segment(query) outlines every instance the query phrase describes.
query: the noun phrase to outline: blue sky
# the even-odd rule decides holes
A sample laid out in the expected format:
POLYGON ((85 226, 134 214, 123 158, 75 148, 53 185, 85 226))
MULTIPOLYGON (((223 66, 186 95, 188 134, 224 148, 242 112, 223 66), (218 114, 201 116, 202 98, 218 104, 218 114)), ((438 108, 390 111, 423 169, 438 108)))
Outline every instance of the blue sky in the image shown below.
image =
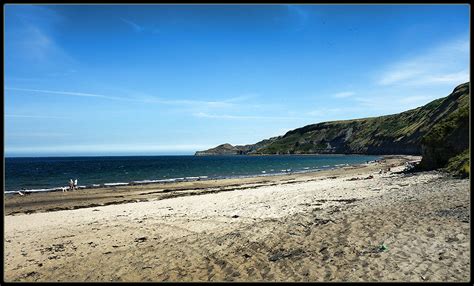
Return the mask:
POLYGON ((5 84, 4 88, 5 152, 7 156, 174 154, 189 154, 224 143, 250 144, 308 124, 326 121, 393 114, 423 105, 436 98, 447 96, 455 86, 469 80, 469 5, 108 5, 5 5, 5 84))

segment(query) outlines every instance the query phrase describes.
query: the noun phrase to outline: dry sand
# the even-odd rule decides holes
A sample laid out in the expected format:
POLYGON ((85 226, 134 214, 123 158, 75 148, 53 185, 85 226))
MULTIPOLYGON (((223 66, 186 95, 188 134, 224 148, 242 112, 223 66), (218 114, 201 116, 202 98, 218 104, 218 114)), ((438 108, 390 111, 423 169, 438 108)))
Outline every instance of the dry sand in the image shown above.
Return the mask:
POLYGON ((378 174, 380 168, 391 166, 393 171, 401 171, 404 162, 414 157, 389 157, 380 163, 323 172, 237 180, 225 180, 90 190, 65 193, 34 194, 25 197, 9 196, 5 198, 5 248, 4 280, 9 281, 470 281, 470 225, 469 180, 454 179, 438 172, 426 172, 407 174, 393 172, 378 174), (55 202, 58 210, 49 210, 55 202))

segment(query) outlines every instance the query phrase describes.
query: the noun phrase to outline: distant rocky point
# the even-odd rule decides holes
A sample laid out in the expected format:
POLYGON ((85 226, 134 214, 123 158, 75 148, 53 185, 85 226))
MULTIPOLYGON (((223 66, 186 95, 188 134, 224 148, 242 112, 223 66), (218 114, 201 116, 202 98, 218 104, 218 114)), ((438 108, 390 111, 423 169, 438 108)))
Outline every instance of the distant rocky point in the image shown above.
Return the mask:
POLYGON ((234 146, 230 144, 226 143, 227 144, 222 144, 218 146, 208 150, 202 151, 198 151, 194 154, 198 156, 209 155, 241 155, 245 153, 242 147, 244 146, 234 146))
POLYGON ((274 138, 266 139, 254 144, 244 145, 238 145, 234 146, 230 144, 226 143, 210 149, 203 151, 198 151, 194 154, 197 156, 220 155, 242 155, 255 154, 258 149, 269 144, 280 137, 272 137, 274 138))

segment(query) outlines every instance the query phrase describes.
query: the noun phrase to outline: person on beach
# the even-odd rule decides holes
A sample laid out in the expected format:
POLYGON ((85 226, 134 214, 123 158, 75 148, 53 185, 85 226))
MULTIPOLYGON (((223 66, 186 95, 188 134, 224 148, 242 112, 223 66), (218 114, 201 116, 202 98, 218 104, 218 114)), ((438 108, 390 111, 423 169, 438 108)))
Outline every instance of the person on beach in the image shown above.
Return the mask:
POLYGON ((74 181, 74 190, 77 190, 77 185, 78 181, 76 178, 74 181))
MULTIPOLYGON (((18 191, 18 193, 20 196, 24 196, 26 194, 22 193, 24 192, 18 191)), ((24 190, 24 188, 21 189, 24 190)))
POLYGON ((70 179, 69 184, 69 189, 72 191, 74 187, 74 183, 72 179, 70 179))

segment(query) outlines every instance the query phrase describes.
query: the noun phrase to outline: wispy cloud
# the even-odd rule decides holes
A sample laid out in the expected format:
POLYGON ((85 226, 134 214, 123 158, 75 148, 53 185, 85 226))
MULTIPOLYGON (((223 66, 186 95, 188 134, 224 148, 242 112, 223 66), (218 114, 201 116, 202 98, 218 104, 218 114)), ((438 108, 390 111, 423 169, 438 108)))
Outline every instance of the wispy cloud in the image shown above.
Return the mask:
POLYGON ((341 108, 323 108, 315 110, 306 113, 311 116, 316 116, 318 117, 331 115, 343 112, 345 110, 341 108))
POLYGON ((238 103, 255 96, 256 95, 250 94, 244 95, 217 101, 210 101, 186 99, 164 99, 159 97, 148 95, 144 95, 125 97, 120 97, 100 94, 68 91, 61 91, 36 89, 9 87, 5 87, 5 90, 20 91, 40 93, 67 96, 83 97, 96 98, 108 100, 149 103, 153 103, 169 105, 186 106, 213 108, 220 108, 233 106, 238 103))
POLYGON ((363 96, 358 96, 352 97, 358 106, 374 111, 389 114, 400 112, 418 107, 428 103, 432 100, 448 95, 456 85, 469 81, 469 52, 470 42, 465 38, 457 38, 450 41, 446 41, 442 44, 438 45, 407 58, 392 63, 388 65, 382 70, 376 71, 374 92, 369 92, 363 96))
POLYGON ((144 27, 130 20, 122 18, 119 19, 121 20, 125 23, 129 25, 134 31, 138 32, 142 32, 144 29, 144 27))
POLYGON ((334 97, 339 98, 345 98, 353 96, 356 93, 351 91, 350 91, 346 91, 344 92, 340 92, 333 95, 334 97))
POLYGON ((5 117, 8 118, 26 118, 43 119, 65 119, 69 117, 56 116, 42 115, 29 115, 11 114, 6 114, 5 117))
POLYGON ((405 104, 424 104, 428 102, 429 100, 433 100, 433 98, 432 96, 422 95, 413 95, 415 96, 410 96, 404 97, 399 100, 400 103, 405 104))
POLYGON ((295 30, 299 31, 303 29, 307 23, 309 17, 309 13, 308 12, 303 6, 293 5, 288 4, 283 6, 287 7, 286 8, 289 14, 294 18, 296 23, 295 30))
POLYGON ((9 25, 10 28, 5 30, 5 57, 8 62, 14 62, 18 61, 28 63, 42 68, 61 67, 69 65, 76 64, 75 60, 63 49, 53 35, 57 33, 57 28, 64 19, 57 12, 44 6, 36 5, 9 5, 7 12, 14 24, 9 25))
POLYGON ((64 133, 46 132, 32 132, 28 133, 15 133, 7 134, 7 137, 61 137, 69 136, 73 135, 69 133, 64 133))
POLYGON ((388 94, 388 93, 383 96, 359 97, 355 97, 354 99, 358 104, 358 108, 364 109, 379 113, 378 115, 398 113, 404 111, 422 106, 430 102, 431 101, 441 97, 435 93, 436 94, 428 94, 410 93, 408 92, 402 96, 398 94, 388 94))
POLYGON ((235 103, 249 100, 250 99, 254 99, 260 96, 256 93, 246 93, 239 96, 237 96, 227 99, 225 99, 224 102, 233 103, 235 103))
POLYGON ((449 43, 438 46, 418 56, 398 61, 388 66, 375 81, 380 85, 385 86, 401 85, 399 86, 420 86, 438 84, 456 85, 465 82, 469 80, 469 41, 465 39, 458 39, 449 43))
POLYGON ((5 77, 5 80, 6 82, 11 81, 28 82, 35 81, 39 81, 43 79, 39 78, 32 78, 16 77, 5 77))
POLYGON ((28 54, 24 54, 24 56, 31 57, 39 61, 45 61, 49 58, 51 54, 61 54, 62 52, 48 35, 37 27, 33 26, 28 26, 25 32, 28 36, 22 43, 23 47, 28 50, 28 54))
POLYGON ((304 120, 309 118, 301 117, 296 117, 274 116, 254 116, 238 115, 216 114, 212 114, 201 112, 197 113, 194 113, 193 116, 203 118, 225 119, 238 120, 304 120))
POLYGON ((215 108, 233 106, 232 102, 222 101, 204 101, 200 100, 180 99, 165 99, 157 97, 151 96, 141 96, 138 100, 145 103, 154 103, 170 105, 187 106, 208 107, 215 108))
POLYGON ((42 154, 47 153, 51 154, 72 153, 104 153, 127 152, 193 152, 199 150, 203 150, 213 147, 210 145, 188 144, 176 144, 172 145, 162 144, 141 144, 132 143, 128 144, 94 144, 72 145, 39 146, 5 146, 5 153, 33 153, 42 154))
POLYGON ((36 89, 17 88, 11 87, 5 87, 5 90, 9 90, 22 91, 31 92, 42 93, 60 95, 72 96, 85 97, 92 97, 105 99, 112 100, 120 100, 129 101, 131 100, 127 98, 110 96, 98 94, 88 93, 77 92, 61 91, 44 90, 36 89))
POLYGON ((418 79, 417 83, 420 84, 426 85, 431 84, 446 84, 453 85, 463 83, 469 81, 470 74, 468 69, 466 69, 458 72, 439 74, 427 75, 419 79, 418 79))
MULTIPOLYGON (((175 98, 177 99, 169 98, 164 98, 148 94, 140 93, 136 93, 136 100, 146 103, 155 103, 168 105, 185 106, 196 108, 223 108, 236 106, 240 104, 244 104, 248 105, 246 101, 253 98, 260 96, 255 93, 246 93, 241 95, 228 98, 224 98, 219 100, 209 100, 187 99, 175 98)), ((125 91, 128 92, 133 93, 133 91, 125 91)), ((255 104, 251 105, 255 107, 255 104)))

